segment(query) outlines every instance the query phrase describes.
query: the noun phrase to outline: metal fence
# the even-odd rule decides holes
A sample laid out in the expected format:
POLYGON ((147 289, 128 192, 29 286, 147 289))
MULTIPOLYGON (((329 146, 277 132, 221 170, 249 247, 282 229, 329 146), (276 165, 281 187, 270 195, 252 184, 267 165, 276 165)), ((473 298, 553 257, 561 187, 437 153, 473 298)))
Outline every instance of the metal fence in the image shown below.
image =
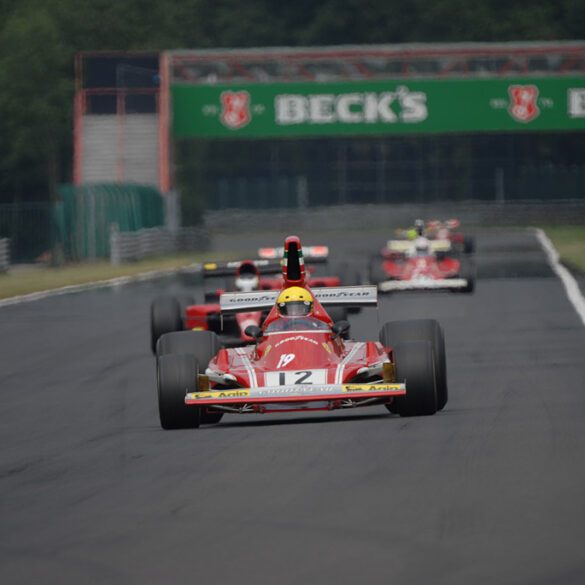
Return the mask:
POLYGON ((47 202, 24 202, 9 204, 0 204, 0 238, 10 238, 11 263, 22 263, 48 259, 50 257, 52 245, 53 225, 51 204, 47 202))
POLYGON ((116 224, 113 224, 110 233, 110 259, 112 264, 117 265, 122 263, 135 261, 154 256, 158 256, 183 251, 203 251, 208 249, 210 244, 209 232, 204 228, 181 228, 175 231, 164 228, 158 228, 144 229, 132 232, 121 232, 116 224))
POLYGON ((111 224, 116 223, 123 232, 164 225, 165 220, 164 199, 157 190, 151 187, 132 184, 92 184, 79 187, 63 186, 59 189, 59 199, 53 202, 31 202, 0 204, 0 238, 9 238, 11 243, 11 263, 27 263, 41 261, 59 264, 65 261, 102 258, 109 258, 109 234, 111 224))
POLYGON ((60 200, 55 204, 54 211, 56 228, 55 245, 60 248, 62 256, 68 260, 76 260, 106 258, 110 256, 110 226, 115 223, 121 231, 133 231, 164 225, 164 209, 163 200, 158 190, 152 187, 133 184, 106 184, 89 184, 76 187, 69 185, 60 188, 60 200))
POLYGON ((6 238, 0 238, 0 272, 5 272, 9 268, 10 264, 10 240, 6 238))
POLYGON ((179 186, 183 197, 207 210, 238 209, 293 208, 351 204, 429 203, 447 201, 513 202, 523 200, 585 199, 585 150, 582 146, 585 136, 582 132, 562 133, 534 133, 467 135, 440 135, 340 139, 193 141, 178 142, 178 170, 179 186))

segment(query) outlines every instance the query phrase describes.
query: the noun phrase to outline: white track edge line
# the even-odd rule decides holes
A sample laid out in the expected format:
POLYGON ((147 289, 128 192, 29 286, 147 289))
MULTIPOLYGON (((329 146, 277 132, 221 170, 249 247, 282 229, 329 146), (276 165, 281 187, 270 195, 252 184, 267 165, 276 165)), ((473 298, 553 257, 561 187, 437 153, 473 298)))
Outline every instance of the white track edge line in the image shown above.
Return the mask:
POLYGON ((560 263, 558 252, 544 231, 540 228, 534 228, 538 240, 546 254, 550 266, 560 279, 565 289, 568 298, 584 325, 585 325, 585 299, 582 294, 577 281, 567 268, 560 263))
POLYGON ((130 276, 119 277, 111 279, 96 281, 88 283, 68 286, 11 297, 4 299, 0 299, 0 308, 25 303, 32 302, 66 294, 81 292, 94 289, 121 286, 135 282, 145 281, 171 275, 179 272, 182 268, 145 272, 130 276))

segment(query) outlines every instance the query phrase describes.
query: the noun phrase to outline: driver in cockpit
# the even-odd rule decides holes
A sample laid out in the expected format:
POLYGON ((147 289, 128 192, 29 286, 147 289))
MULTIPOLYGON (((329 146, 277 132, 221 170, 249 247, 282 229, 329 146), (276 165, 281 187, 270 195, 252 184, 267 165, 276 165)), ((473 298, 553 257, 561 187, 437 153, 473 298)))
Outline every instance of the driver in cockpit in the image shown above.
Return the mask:
POLYGON ((419 256, 428 256, 430 253, 430 243, 428 238, 424 235, 425 231, 425 226, 423 220, 417 219, 415 222, 415 226, 416 236, 407 254, 412 257, 419 256))

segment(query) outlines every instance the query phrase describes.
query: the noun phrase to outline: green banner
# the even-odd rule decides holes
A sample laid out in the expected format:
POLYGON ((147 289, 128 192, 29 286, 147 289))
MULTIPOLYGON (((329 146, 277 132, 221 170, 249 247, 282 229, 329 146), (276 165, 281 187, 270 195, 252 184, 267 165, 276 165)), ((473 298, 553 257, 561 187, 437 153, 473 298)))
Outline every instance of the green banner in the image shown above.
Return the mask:
POLYGON ((421 80, 405 80, 334 82, 222 85, 175 85, 171 87, 174 136, 178 138, 195 137, 207 138, 236 137, 248 138, 299 137, 493 131, 506 132, 521 130, 556 131, 585 129, 585 77, 567 77, 421 80))

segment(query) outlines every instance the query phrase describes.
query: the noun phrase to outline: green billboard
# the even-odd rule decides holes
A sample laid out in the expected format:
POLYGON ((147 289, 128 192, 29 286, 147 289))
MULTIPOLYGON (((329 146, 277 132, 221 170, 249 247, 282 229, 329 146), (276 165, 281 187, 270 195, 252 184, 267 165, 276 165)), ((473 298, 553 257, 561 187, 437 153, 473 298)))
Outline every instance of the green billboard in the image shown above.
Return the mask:
POLYGON ((198 137, 203 138, 241 137, 248 138, 308 137, 490 131, 505 132, 521 130, 550 131, 585 130, 585 77, 565 77, 420 80, 388 80, 344 82, 307 82, 212 85, 175 84, 171 87, 172 107, 172 131, 176 138, 198 137))

